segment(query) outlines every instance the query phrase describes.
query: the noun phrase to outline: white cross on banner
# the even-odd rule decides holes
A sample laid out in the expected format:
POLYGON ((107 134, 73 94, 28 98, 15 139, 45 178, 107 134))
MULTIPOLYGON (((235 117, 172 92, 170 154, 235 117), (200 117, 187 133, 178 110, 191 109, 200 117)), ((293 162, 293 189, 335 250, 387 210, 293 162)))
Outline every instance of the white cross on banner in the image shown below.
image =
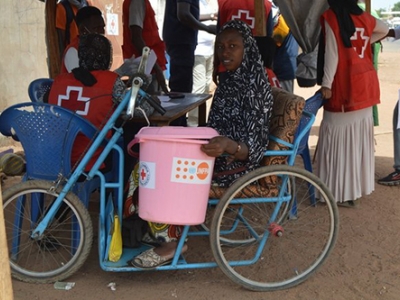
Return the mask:
POLYGON ((107 23, 106 27, 106 31, 107 35, 119 35, 119 27, 118 18, 118 14, 112 13, 107 13, 106 16, 107 23))

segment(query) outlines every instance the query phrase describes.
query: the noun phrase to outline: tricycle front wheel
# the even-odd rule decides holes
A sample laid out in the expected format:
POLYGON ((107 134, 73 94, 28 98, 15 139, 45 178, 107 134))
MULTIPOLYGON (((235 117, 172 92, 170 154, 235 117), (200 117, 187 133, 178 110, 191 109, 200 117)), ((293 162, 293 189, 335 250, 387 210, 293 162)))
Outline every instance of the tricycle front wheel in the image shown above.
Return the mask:
POLYGON ((38 283, 48 283, 66 279, 78 270, 83 264, 88 256, 91 249, 93 237, 93 229, 90 215, 78 197, 71 192, 66 195, 59 209, 41 237, 32 238, 31 232, 43 218, 61 191, 61 187, 54 189, 54 183, 40 180, 30 180, 18 184, 4 191, 3 202, 7 244, 10 255, 10 264, 13 277, 22 281, 38 283))

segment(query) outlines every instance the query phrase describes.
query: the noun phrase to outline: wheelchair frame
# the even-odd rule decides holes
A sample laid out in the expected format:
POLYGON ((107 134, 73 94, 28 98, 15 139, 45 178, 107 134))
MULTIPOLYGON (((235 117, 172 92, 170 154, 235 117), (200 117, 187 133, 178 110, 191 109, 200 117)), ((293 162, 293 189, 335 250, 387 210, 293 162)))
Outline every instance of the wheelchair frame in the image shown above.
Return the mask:
MULTIPOLYGON (((326 187, 315 175, 294 166, 298 144, 313 124, 315 116, 306 112, 302 112, 311 119, 304 130, 298 134, 293 144, 276 139, 280 143, 284 144, 290 150, 280 151, 267 151, 265 155, 285 155, 289 157, 288 165, 266 166, 249 173, 232 185, 221 199, 209 199, 209 207, 220 213, 214 215, 210 229, 190 231, 191 226, 185 225, 175 253, 170 264, 157 267, 155 270, 176 270, 183 269, 220 267, 227 276, 235 282, 250 290, 265 291, 287 288, 301 283, 313 273, 325 260, 333 248, 338 233, 338 212, 332 196, 326 187), (329 217, 329 235, 327 244, 317 258, 303 274, 293 273, 292 277, 278 282, 259 282, 237 272, 236 268, 255 265, 262 258, 262 254, 269 238, 278 238, 284 234, 285 228, 281 223, 291 220, 296 220, 299 207, 302 202, 298 195, 290 194, 296 191, 300 180, 305 181, 308 188, 307 193, 311 198, 310 207, 316 207, 315 192, 323 196, 329 217), (210 241, 215 261, 205 262, 187 262, 181 252, 188 236, 210 236, 210 241), (259 180, 266 177, 279 179, 281 188, 275 196, 242 197, 234 195, 247 188, 256 186, 259 180), (265 231, 260 233, 249 225, 245 215, 247 207, 255 207, 256 205, 273 208, 265 231), (258 244, 254 258, 244 260, 236 259, 230 261, 224 256, 226 244, 235 244, 232 249, 248 247, 258 244), (225 235, 229 236, 235 229, 244 230, 245 225, 248 226, 249 234, 241 240, 222 237, 225 235), (229 230, 222 228, 223 218, 233 212, 236 216, 229 230)), ((136 76, 132 81, 132 89, 125 96, 103 128, 96 137, 81 161, 62 187, 59 182, 51 183, 39 182, 36 189, 34 180, 24 183, 26 187, 13 188, 4 192, 3 198, 5 202, 4 209, 15 199, 19 205, 19 209, 23 212, 25 206, 24 189, 35 195, 41 192, 50 194, 56 199, 37 223, 31 222, 31 230, 29 234, 30 241, 42 241, 64 202, 68 202, 70 209, 76 212, 74 227, 71 263, 64 269, 60 266, 60 272, 52 271, 45 274, 25 270, 15 263, 18 258, 18 253, 12 249, 19 243, 22 230, 12 230, 14 236, 10 259, 12 274, 20 280, 32 282, 53 282, 71 276, 84 262, 91 249, 82 243, 90 243, 91 238, 89 224, 85 224, 89 214, 78 212, 88 210, 84 206, 80 207, 71 191, 78 178, 83 174, 89 179, 98 176, 101 182, 100 189, 99 244, 98 248, 100 266, 104 271, 121 272, 144 271, 142 269, 129 266, 127 261, 149 247, 145 246, 133 249, 125 248, 119 262, 110 262, 107 258, 107 244, 110 227, 107 209, 106 189, 116 190, 116 212, 122 221, 123 200, 123 186, 120 180, 123 176, 123 168, 124 154, 117 142, 122 134, 122 129, 115 127, 115 123, 126 107, 132 117, 136 101, 146 97, 146 93, 140 89, 143 80, 136 76), (119 180, 108 181, 98 169, 112 150, 118 152, 119 180), (99 146, 104 144, 107 132, 113 128, 114 132, 91 170, 85 174, 85 167, 99 146), (74 264, 79 260, 79 266, 75 269, 74 264), (80 226, 79 230, 75 230, 75 226, 80 226), (79 254, 85 259, 79 259, 79 254)), ((42 252, 47 249, 40 248, 42 252)))

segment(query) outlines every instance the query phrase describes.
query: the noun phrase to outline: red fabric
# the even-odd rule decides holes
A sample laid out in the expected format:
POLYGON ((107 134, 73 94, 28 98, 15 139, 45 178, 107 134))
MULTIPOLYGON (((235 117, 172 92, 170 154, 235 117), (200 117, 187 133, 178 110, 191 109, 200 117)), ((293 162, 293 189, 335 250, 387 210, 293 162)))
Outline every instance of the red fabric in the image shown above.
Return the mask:
MULTIPOLYGON (((61 74, 55 78, 49 96, 49 103, 61 106, 76 112, 77 114, 90 121, 96 127, 101 129, 112 112, 113 103, 112 98, 113 86, 118 75, 110 71, 93 71, 92 74, 97 78, 97 83, 90 87, 84 86, 82 83, 75 79, 72 73, 61 74)), ((71 160, 73 166, 79 159, 89 143, 89 139, 82 135, 78 135, 75 141, 72 153, 71 160)), ((93 156, 86 167, 86 171, 90 170, 101 153, 102 149, 98 149, 93 156)), ((106 137, 111 137, 111 131, 106 137)))
POLYGON ((375 18, 365 12, 359 16, 351 15, 356 28, 355 39, 351 41, 353 47, 347 49, 344 45, 341 37, 338 23, 334 13, 329 8, 321 17, 321 23, 324 28, 325 19, 334 33, 338 49, 338 63, 337 70, 332 85, 332 98, 327 101, 324 107, 327 111, 336 112, 342 112, 353 111, 363 109, 380 103, 380 93, 378 77, 373 64, 370 40, 371 36, 376 24, 375 18))
POLYGON ((274 87, 281 88, 280 82, 275 74, 272 69, 266 68, 266 74, 267 74, 270 85, 274 87))
MULTIPOLYGON (((218 16, 218 21, 220 28, 227 22, 231 20, 241 20, 249 25, 252 29, 253 36, 255 33, 255 19, 254 4, 254 0, 218 0, 218 5, 219 9, 218 16)), ((272 8, 272 4, 268 0, 264 0, 265 9, 266 23, 268 20, 268 16, 270 13, 272 8)), ((218 72, 221 73, 226 71, 225 67, 221 63, 218 67, 218 72)), ((265 24, 267 27, 267 23, 265 24)))
POLYGON ((60 74, 67 73, 69 73, 68 72, 65 66, 65 61, 64 63, 65 56, 67 52, 70 48, 74 48, 78 50, 79 42, 79 36, 78 36, 74 39, 73 39, 69 45, 67 45, 63 54, 63 58, 61 66, 60 74))
MULTIPOLYGON (((253 35, 255 34, 255 21, 254 4, 254 0, 218 0, 219 13, 219 17, 218 22, 221 27, 227 22, 234 19, 241 20, 246 23, 249 24, 252 29, 253 35)), ((268 0, 264 0, 266 21, 267 22, 267 18, 272 8, 272 4, 268 0)))
MULTIPOLYGON (((142 37, 146 45, 147 46, 154 51, 157 56, 157 62, 164 71, 166 69, 165 44, 161 39, 159 35, 158 27, 156 22, 155 15, 154 11, 149 1, 145 0, 146 9, 144 22, 142 30, 142 37)), ((123 57, 124 59, 131 58, 133 54, 137 57, 143 55, 137 51, 134 46, 131 40, 131 32, 129 26, 129 7, 132 0, 125 0, 123 3, 123 46, 122 44, 123 57)))

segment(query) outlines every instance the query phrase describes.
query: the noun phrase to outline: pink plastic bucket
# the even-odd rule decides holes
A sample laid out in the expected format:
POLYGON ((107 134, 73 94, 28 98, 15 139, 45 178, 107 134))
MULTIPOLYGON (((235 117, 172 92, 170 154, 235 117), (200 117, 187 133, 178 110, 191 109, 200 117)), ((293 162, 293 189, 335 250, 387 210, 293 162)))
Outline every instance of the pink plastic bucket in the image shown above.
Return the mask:
POLYGON ((139 191, 139 215, 142 219, 154 222, 181 225, 192 225, 204 223, 213 169, 215 159, 204 154, 200 149, 200 145, 208 142, 207 140, 219 134, 214 129, 205 127, 179 127, 168 126, 164 127, 147 127, 140 130, 135 139, 140 143, 139 191))

